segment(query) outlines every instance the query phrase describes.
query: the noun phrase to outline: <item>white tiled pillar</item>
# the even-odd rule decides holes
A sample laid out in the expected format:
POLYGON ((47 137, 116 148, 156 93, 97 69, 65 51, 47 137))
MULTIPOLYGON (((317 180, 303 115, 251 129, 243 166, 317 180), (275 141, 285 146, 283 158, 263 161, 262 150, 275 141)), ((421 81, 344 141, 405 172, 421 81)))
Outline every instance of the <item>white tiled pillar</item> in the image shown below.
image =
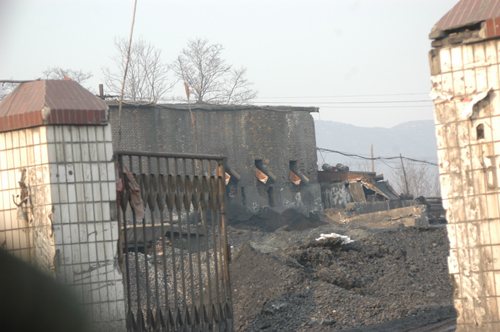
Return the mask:
POLYGON ((435 60, 439 65, 432 77, 433 91, 435 98, 435 117, 441 188, 444 206, 447 211, 447 228, 450 247, 448 267, 455 285, 454 302, 457 313, 457 331, 500 331, 500 70, 500 41, 491 40, 485 42, 447 47, 436 50, 435 60), (485 93, 481 101, 473 102, 481 93, 485 93))
POLYGON ((50 185, 52 196, 53 218, 57 273, 58 278, 74 287, 96 328, 103 331, 122 331, 125 327, 125 307, 123 281, 118 262, 118 226, 113 207, 116 197, 111 131, 110 126, 52 126, 47 128, 47 137, 48 157, 50 165, 50 185))

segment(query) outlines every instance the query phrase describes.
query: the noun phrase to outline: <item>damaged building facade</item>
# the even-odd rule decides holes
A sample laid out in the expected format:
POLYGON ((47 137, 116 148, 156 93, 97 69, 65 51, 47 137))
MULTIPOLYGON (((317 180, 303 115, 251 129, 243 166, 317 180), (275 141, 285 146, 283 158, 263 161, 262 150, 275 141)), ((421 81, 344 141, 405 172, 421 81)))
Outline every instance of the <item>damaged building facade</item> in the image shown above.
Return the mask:
POLYGON ((211 154, 225 157, 228 213, 232 216, 258 213, 262 208, 270 208, 280 213, 289 208, 294 208, 304 213, 316 212, 322 209, 320 190, 317 180, 317 163, 314 124, 311 112, 318 112, 318 108, 309 107, 213 105, 201 104, 130 105, 124 104, 120 120, 117 104, 110 103, 110 120, 113 125, 113 142, 115 150, 126 150, 162 153, 211 154))
POLYGON ((430 60, 432 91, 434 102, 441 189, 448 222, 447 228, 450 247, 448 266, 455 285, 454 304, 458 314, 457 331, 500 331, 500 180, 499 175, 500 155, 500 5, 495 0, 461 0, 435 24, 430 34, 432 49, 429 56, 430 60))
POLYGON ((374 209, 381 210, 400 207, 401 199, 387 181, 383 181, 383 175, 378 175, 374 172, 351 171, 344 165, 332 166, 325 164, 322 171, 318 171, 318 180, 320 184, 323 204, 324 208, 345 208, 350 204, 362 203, 365 205, 372 205, 374 209), (381 204, 382 208, 376 206, 381 204))

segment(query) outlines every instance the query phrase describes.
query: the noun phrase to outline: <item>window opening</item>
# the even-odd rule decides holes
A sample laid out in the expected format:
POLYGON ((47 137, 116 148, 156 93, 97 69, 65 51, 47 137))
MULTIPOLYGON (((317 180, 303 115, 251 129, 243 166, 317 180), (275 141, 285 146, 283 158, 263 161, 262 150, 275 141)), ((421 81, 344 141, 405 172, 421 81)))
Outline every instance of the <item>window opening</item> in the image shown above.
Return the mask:
POLYGON ((303 174, 298 170, 297 161, 295 160, 290 160, 289 163, 289 179, 295 186, 299 186, 302 184, 307 184, 309 181, 308 177, 303 174))
POLYGON ((274 182, 275 177, 273 173, 269 170, 267 166, 267 162, 265 162, 261 159, 257 159, 256 161, 255 159, 255 175, 258 181, 262 183, 263 184, 268 184, 274 182))
POLYGON ((479 124, 476 128, 476 138, 477 140, 482 139, 484 139, 485 135, 484 129, 484 125, 483 124, 479 124))

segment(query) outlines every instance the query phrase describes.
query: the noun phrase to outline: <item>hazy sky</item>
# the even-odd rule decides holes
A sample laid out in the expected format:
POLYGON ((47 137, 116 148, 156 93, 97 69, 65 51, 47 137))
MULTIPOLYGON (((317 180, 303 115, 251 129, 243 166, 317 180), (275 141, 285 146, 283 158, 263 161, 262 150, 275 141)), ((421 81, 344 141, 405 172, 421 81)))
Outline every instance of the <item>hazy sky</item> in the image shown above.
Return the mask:
MULTIPOLYGON (((450 9, 458 0, 218 0, 138 0, 135 36, 150 42, 162 50, 165 62, 172 62, 189 39, 201 37, 224 46, 224 55, 229 63, 247 68, 248 75, 259 95, 258 103, 320 106, 320 119, 338 121, 364 126, 390 126, 410 120, 432 119, 432 107, 429 96, 429 73, 427 55, 430 45, 428 35, 434 23, 450 9)), ((115 37, 127 37, 129 31, 133 0, 0 0, 0 78, 30 79, 39 77, 46 68, 54 66, 91 71, 94 76, 90 84, 95 87, 103 81, 102 68, 112 65, 115 37)), ((171 93, 182 96, 182 88, 178 87, 171 93)))

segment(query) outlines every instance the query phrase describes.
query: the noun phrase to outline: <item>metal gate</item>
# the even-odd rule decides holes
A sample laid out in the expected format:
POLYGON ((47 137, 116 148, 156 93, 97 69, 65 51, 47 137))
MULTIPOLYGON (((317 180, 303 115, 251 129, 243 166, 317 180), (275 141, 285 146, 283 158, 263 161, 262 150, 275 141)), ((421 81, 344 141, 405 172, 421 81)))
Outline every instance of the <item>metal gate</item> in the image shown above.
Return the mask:
POLYGON ((233 331, 231 292, 229 273, 229 252, 225 222, 224 202, 225 194, 224 162, 222 157, 197 155, 145 153, 122 151, 115 153, 118 180, 117 185, 117 195, 121 265, 124 272, 125 292, 127 307, 127 330, 133 331, 233 331))

